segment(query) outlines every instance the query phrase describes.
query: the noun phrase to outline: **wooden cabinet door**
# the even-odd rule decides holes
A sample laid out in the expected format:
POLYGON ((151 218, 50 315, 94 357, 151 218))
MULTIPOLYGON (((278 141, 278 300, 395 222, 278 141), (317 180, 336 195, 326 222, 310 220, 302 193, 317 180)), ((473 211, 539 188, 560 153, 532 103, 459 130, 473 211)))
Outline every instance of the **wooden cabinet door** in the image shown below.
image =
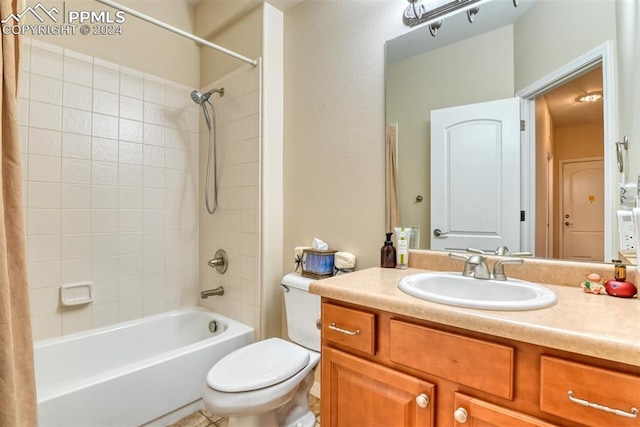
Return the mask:
POLYGON ((376 427, 380 426, 391 427, 417 426, 428 427, 433 425, 434 409, 434 385, 410 376, 325 346, 322 350, 322 374, 321 421, 323 427, 376 427))
POLYGON ((453 426, 458 427, 551 427, 555 425, 525 414, 493 404, 471 397, 459 393, 455 393, 454 406, 456 411, 460 411, 453 426))

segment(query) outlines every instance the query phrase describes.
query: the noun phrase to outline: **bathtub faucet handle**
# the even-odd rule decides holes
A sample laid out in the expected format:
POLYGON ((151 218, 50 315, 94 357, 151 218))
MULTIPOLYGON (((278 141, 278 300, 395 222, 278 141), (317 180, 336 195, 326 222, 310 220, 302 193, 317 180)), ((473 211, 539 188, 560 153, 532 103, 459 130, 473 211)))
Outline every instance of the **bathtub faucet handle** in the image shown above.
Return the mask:
POLYGON ((223 249, 218 249, 215 254, 213 259, 209 260, 208 264, 211 268, 215 268, 220 274, 224 274, 228 267, 228 257, 226 251, 223 249))

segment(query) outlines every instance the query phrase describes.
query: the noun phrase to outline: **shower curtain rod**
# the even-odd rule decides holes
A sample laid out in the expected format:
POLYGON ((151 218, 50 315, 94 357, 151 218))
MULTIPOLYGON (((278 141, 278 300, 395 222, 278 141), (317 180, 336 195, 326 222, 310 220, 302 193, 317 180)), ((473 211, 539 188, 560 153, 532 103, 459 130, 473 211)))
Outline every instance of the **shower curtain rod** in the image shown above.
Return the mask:
POLYGON ((152 17, 110 0, 95 0, 95 1, 125 12, 140 19, 148 22, 192 40, 198 43, 218 51, 255 66, 257 65, 257 61, 239 54, 235 52, 215 44, 197 36, 152 17))

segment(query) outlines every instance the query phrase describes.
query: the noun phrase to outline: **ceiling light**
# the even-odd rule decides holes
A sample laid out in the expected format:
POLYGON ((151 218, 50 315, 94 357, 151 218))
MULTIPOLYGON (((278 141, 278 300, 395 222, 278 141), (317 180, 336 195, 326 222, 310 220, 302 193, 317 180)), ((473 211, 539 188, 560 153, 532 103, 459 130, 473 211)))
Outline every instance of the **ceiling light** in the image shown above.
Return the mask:
POLYGON ((595 92, 591 93, 588 93, 584 95, 577 98, 575 99, 579 102, 595 102, 602 98, 602 93, 600 92, 595 92))

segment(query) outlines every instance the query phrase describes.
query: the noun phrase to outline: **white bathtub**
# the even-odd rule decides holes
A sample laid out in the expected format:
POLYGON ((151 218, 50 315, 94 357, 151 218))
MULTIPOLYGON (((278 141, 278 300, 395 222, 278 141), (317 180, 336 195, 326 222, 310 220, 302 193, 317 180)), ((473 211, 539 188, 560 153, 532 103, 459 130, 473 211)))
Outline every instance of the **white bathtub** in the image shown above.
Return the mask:
POLYGON ((57 426, 63 427, 82 426, 137 426, 149 423, 165 424, 176 419, 200 400, 205 386, 207 371, 222 357, 235 349, 253 342, 254 330, 248 326, 202 308, 188 308, 67 336, 36 342, 34 346, 37 396, 38 400, 38 422, 40 427, 57 426), (208 331, 211 320, 217 323, 217 332, 208 331))

